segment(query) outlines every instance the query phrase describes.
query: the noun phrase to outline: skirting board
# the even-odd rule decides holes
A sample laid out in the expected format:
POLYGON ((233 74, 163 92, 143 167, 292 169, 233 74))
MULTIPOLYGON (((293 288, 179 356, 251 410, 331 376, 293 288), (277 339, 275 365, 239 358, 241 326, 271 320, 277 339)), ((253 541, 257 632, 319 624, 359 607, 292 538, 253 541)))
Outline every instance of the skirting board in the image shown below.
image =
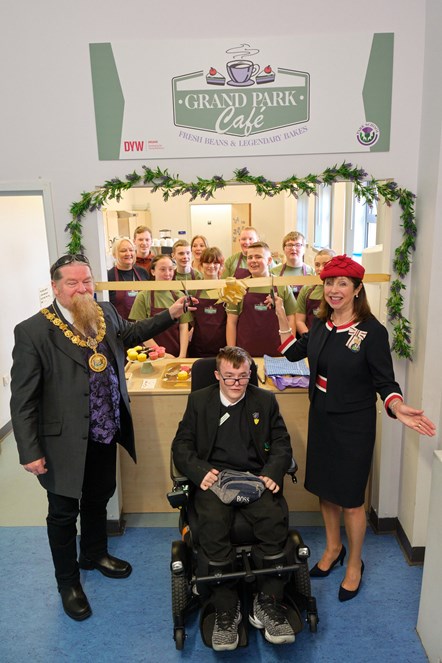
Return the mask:
POLYGON ((411 546, 407 536, 398 518, 379 518, 372 507, 369 513, 369 522, 371 526, 376 534, 394 533, 396 536, 408 563, 419 565, 423 564, 425 553, 425 547, 421 546, 415 547, 411 546))
POLYGON ((120 536, 124 534, 126 527, 126 521, 120 517, 119 519, 107 520, 107 536, 120 536))

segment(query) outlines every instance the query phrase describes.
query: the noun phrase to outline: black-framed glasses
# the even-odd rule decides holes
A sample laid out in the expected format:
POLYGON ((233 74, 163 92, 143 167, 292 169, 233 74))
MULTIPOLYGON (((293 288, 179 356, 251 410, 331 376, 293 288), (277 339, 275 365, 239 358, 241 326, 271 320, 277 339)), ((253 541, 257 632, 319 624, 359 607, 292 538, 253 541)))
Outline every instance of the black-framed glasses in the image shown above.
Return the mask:
POLYGON ((223 380, 226 386, 233 386, 237 383, 242 386, 247 385, 250 379, 250 374, 247 376, 243 376, 238 378, 228 377, 224 377, 218 370, 218 372, 220 376, 223 380))
POLYGON ((56 270, 73 262, 80 262, 84 263, 88 266, 90 264, 88 259, 85 255, 81 254, 67 254, 62 256, 50 267, 50 273, 51 279, 56 271, 56 270))

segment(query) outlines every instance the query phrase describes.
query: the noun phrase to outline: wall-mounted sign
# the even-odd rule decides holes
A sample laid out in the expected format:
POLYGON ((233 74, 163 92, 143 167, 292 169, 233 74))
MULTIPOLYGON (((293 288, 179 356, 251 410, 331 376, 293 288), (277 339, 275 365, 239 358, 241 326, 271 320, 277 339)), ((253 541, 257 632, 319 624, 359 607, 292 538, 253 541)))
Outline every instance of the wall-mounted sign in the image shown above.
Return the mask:
POLYGON ((390 33, 365 34, 325 35, 278 39, 258 39, 241 42, 227 40, 122 42, 90 44, 90 52, 99 160, 291 154, 381 151, 389 151, 390 137, 394 34, 390 33))

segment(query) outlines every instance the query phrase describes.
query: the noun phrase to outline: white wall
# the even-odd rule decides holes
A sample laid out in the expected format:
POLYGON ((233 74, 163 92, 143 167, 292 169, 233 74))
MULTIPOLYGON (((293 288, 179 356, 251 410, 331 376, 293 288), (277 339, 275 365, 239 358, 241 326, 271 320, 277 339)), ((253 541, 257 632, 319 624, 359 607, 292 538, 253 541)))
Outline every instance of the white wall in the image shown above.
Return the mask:
POLYGON ((0 263, 0 281, 2 285, 2 314, 0 320, 0 429, 10 421, 9 405, 10 393, 10 385, 3 384, 3 378, 9 379, 12 364, 13 330, 17 323, 37 312, 40 307, 40 288, 50 288, 49 273, 49 261, 46 234, 43 200, 42 195, 0 195, 0 233, 2 240, 2 259, 0 263))
POLYGON ((442 355, 440 348, 440 338, 442 315, 442 299, 440 293, 440 285, 442 281, 442 262, 440 256, 442 240, 442 91, 439 83, 442 64, 442 45, 440 37, 440 28, 442 24, 442 3, 438 0, 427 0, 425 66, 423 82, 423 112, 420 138, 417 211, 419 222, 419 232, 413 264, 413 277, 410 283, 410 319, 418 323, 418 334, 415 339, 415 361, 410 365, 405 386, 410 399, 416 406, 425 408, 429 416, 440 425, 437 438, 430 440, 416 436, 407 431, 404 436, 403 480, 400 493, 399 518, 406 532, 412 532, 413 545, 425 545, 427 526, 427 516, 431 483, 431 469, 434 457, 433 450, 442 448, 440 431, 441 425, 442 391, 441 387, 442 355))
MULTIPOLYGON (((292 36, 309 33, 335 33, 338 40, 342 34, 363 30, 395 33, 391 147, 389 153, 292 155, 275 157, 170 160, 159 164, 186 180, 220 173, 228 179, 236 168, 246 165, 251 172, 279 180, 293 174, 303 175, 346 160, 361 165, 376 178, 394 177, 402 187, 431 195, 430 199, 420 203, 420 231, 417 260, 412 276, 413 300, 410 313, 414 327, 415 361, 411 368, 404 362, 396 362, 398 376, 413 401, 419 400, 438 422, 441 413, 434 401, 435 378, 431 360, 435 358, 436 344, 426 320, 436 311, 440 325, 440 297, 437 290, 440 280, 440 260, 436 254, 436 231, 434 220, 440 209, 440 173, 438 168, 440 117, 438 80, 441 66, 429 66, 441 51, 437 33, 441 25, 439 0, 372 0, 367 8, 351 0, 311 0, 308 5, 300 0, 284 0, 271 7, 263 0, 257 0, 253 5, 227 0, 213 12, 203 0, 195 0, 189 5, 175 0, 155 5, 138 0, 123 5, 115 0, 80 0, 76 2, 41 0, 37 3, 15 0, 8 3, 0 49, 0 60, 8 63, 8 75, 2 78, 3 98, 8 101, 0 105, 0 123, 3 130, 0 180, 44 177, 51 182, 59 246, 65 245, 64 229, 70 203, 106 179, 142 169, 140 161, 98 162, 97 154, 88 43, 127 39, 176 39, 177 52, 192 40, 207 36, 240 38, 292 36), (425 55, 427 69, 431 74, 437 105, 431 111, 429 90, 425 98, 425 110, 431 123, 422 127, 422 147, 420 151, 425 35, 426 28, 430 38, 425 55), (435 153, 431 146, 435 129, 438 148, 435 153), (425 24, 427 6, 434 19, 425 24), (418 379, 405 380, 407 371, 418 379), (424 267, 431 272, 432 281, 424 272, 424 267), (429 298, 420 295, 431 292, 431 310, 429 298)), ((400 469, 395 454, 384 471, 397 477, 402 470, 400 518, 413 545, 424 545, 427 502, 419 487, 429 481, 429 464, 422 449, 423 442, 404 436, 405 451, 400 469)), ((85 234, 88 252, 96 264, 100 265, 96 215, 88 215, 85 234)), ((386 492, 377 508, 384 517, 398 514, 397 496, 386 492)), ((401 450, 402 434, 400 426, 391 424, 387 444, 401 450)), ((134 62, 133 72, 141 86, 153 63, 134 62)), ((323 52, 324 65, 345 76, 345 63, 332 61, 332 54, 323 52)), ((393 247, 400 241, 399 212, 393 212, 393 247)))

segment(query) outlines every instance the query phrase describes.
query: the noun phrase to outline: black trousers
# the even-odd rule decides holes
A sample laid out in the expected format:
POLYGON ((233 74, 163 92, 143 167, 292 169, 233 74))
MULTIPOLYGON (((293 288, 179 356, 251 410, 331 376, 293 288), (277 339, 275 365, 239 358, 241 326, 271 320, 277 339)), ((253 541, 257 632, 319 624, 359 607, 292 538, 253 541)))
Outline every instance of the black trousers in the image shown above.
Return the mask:
POLYGON ((81 529, 80 550, 89 559, 97 559, 107 552, 107 533, 106 528, 107 514, 106 507, 115 490, 116 484, 116 442, 107 445, 89 441, 88 445, 81 498, 78 499, 48 492, 48 505, 47 528, 49 543, 53 560, 58 588, 76 585, 80 578, 77 556, 76 538, 77 534, 76 522, 79 514, 81 529))
MULTIPOLYGON (((212 490, 204 491, 198 488, 195 493, 194 499, 195 509, 198 516, 198 532, 200 548, 208 560, 220 563, 231 564, 234 557, 234 549, 230 541, 230 532, 235 511, 239 508, 247 521, 251 524, 255 536, 258 542, 255 547, 259 557, 283 553, 288 537, 288 521, 286 504, 282 495, 265 490, 260 499, 251 503, 240 507, 225 505, 212 490)), ((228 583, 211 586, 211 600, 217 609, 227 609, 236 605, 238 598, 236 583, 228 583)), ((258 589, 281 600, 287 578, 270 575, 265 575, 260 577, 258 589)))

